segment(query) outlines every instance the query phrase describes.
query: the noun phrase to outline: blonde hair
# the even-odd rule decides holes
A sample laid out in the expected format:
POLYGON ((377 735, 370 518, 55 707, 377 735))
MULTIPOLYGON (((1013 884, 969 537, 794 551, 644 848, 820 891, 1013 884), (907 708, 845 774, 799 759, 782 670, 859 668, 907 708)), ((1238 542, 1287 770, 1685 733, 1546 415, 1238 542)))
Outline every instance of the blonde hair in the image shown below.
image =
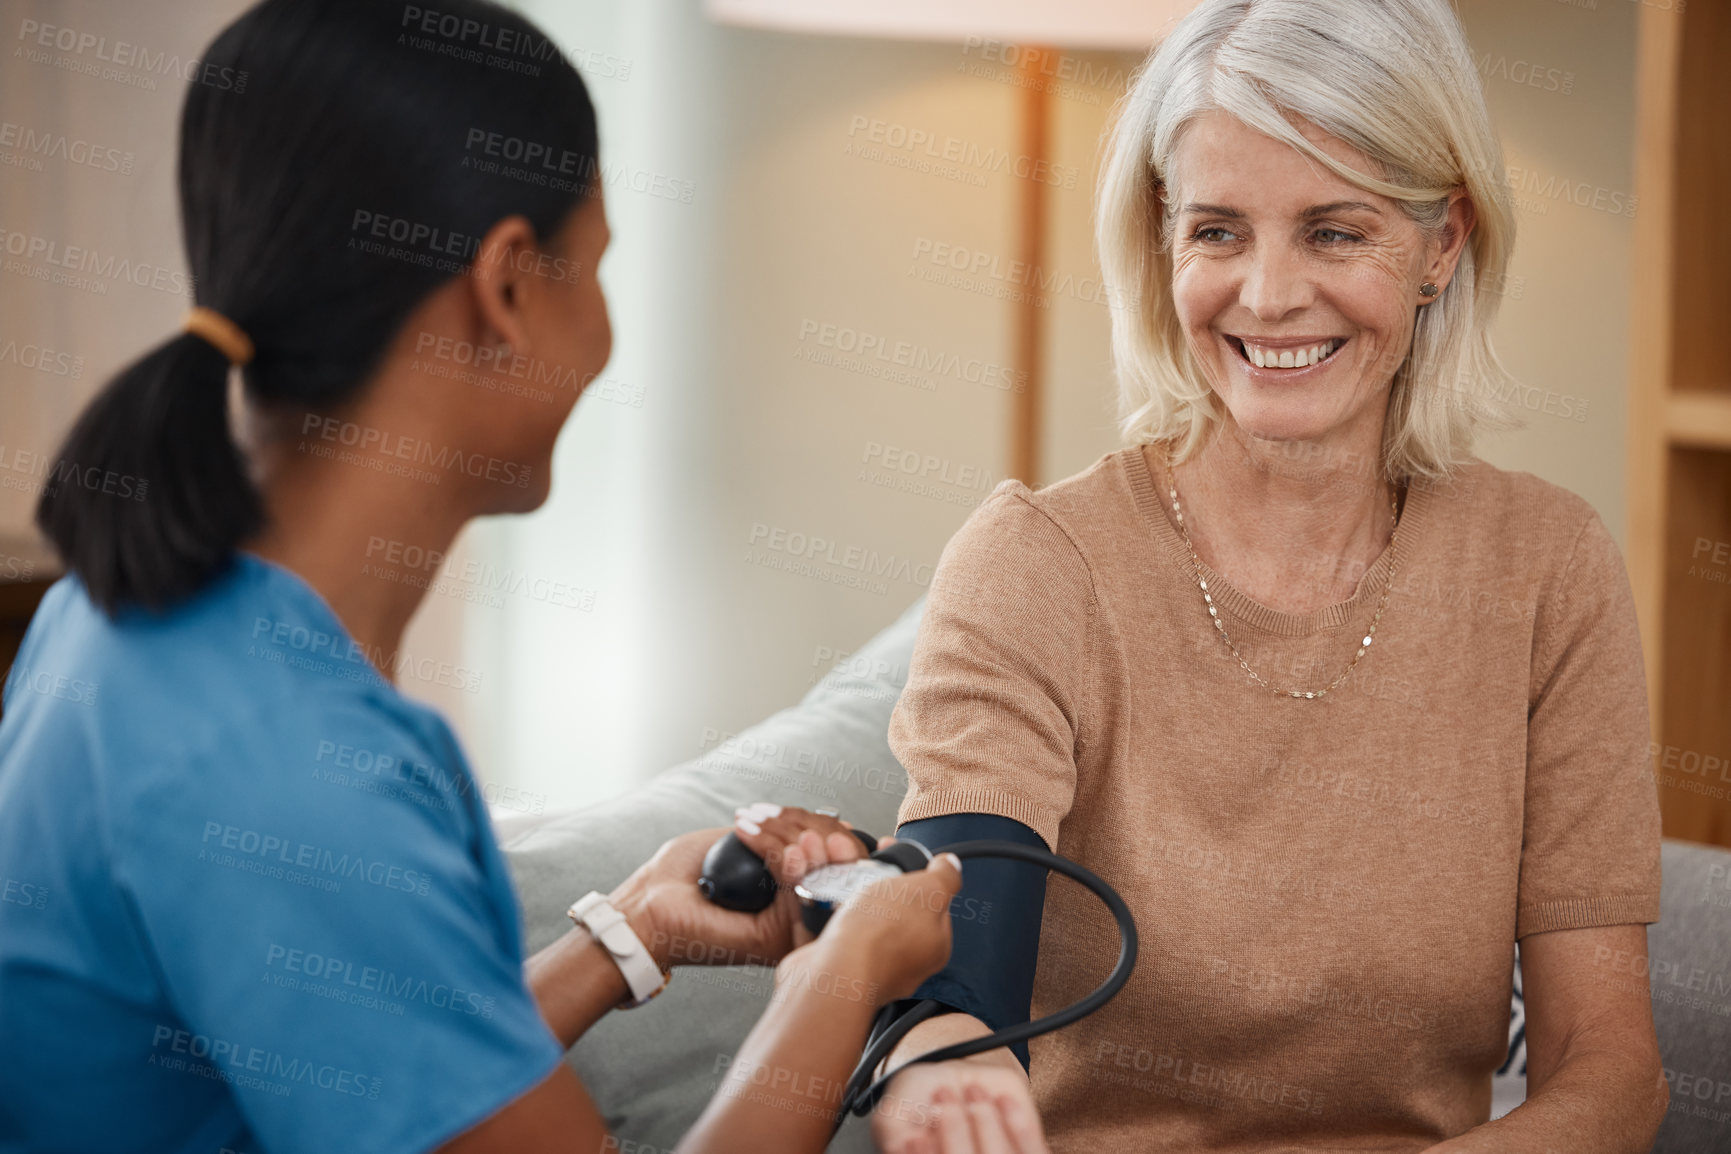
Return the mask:
POLYGON ((1435 237, 1445 225, 1449 192, 1463 187, 1477 218, 1449 285, 1418 313, 1411 351, 1394 373, 1383 437, 1383 463, 1390 475, 1440 478, 1469 457, 1475 431, 1514 426, 1500 400, 1513 384, 1492 348, 1488 333, 1505 281, 1516 226, 1499 142, 1491 126, 1478 75, 1457 18, 1445 0, 1206 0, 1185 17, 1142 65, 1115 115, 1097 193, 1096 243, 1111 310, 1121 432, 1131 442, 1173 441, 1178 460, 1192 455, 1224 415, 1190 350, 1171 298, 1171 234, 1177 198, 1164 196, 1181 133, 1196 117, 1217 109, 1292 147, 1356 187, 1396 200, 1424 232, 1435 237), (1379 171, 1358 172, 1323 152, 1299 131, 1292 118, 1300 117, 1365 154, 1379 171))

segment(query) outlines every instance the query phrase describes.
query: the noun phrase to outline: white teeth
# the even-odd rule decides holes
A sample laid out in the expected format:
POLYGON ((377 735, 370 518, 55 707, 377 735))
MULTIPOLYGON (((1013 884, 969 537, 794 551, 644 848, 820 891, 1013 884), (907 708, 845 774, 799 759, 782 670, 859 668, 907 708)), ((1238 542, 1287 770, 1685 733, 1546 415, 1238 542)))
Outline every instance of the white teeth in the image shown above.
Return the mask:
POLYGON ((1320 345, 1298 350, 1290 349, 1276 350, 1262 348, 1246 342, 1242 342, 1246 357, 1258 367, 1301 368, 1317 364, 1338 348, 1339 341, 1331 340, 1320 345))

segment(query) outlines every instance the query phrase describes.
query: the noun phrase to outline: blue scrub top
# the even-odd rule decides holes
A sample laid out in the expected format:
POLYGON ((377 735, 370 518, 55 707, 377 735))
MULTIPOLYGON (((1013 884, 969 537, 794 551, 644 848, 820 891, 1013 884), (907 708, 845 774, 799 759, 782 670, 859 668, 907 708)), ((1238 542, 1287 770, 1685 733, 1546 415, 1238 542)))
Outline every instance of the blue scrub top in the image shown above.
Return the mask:
POLYGON ((523 981, 520 912, 476 783, 450 729, 436 713, 407 700, 377 674, 322 598, 290 571, 243 553, 211 586, 163 615, 130 609, 113 621, 93 606, 76 577, 57 582, 43 601, 7 680, 0 734, 0 1151, 391 1152, 436 1149, 544 1080, 563 1056, 523 981))

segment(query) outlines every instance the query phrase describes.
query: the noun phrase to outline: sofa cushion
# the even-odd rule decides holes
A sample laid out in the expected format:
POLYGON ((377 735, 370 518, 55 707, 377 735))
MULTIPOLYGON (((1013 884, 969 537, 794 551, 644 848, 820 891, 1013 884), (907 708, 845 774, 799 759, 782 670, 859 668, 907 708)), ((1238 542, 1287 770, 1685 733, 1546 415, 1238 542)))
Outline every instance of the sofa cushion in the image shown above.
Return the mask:
POLYGON ((1648 927, 1649 961, 1645 967, 1613 956, 1604 962, 1611 975, 1649 981, 1664 1073, 1670 1088, 1670 1103, 1652 1154, 1695 1154, 1706 1151, 1731 1151, 1731 850, 1669 840, 1663 845, 1661 921, 1648 927))
MULTIPOLYGON (((923 601, 823 677, 798 704, 736 735, 724 738, 698 759, 665 771, 631 793, 583 810, 547 818, 499 822, 499 835, 523 905, 526 947, 532 953, 568 931, 567 905, 590 890, 610 891, 670 837, 701 827, 732 825, 735 807, 763 800, 811 809, 831 806, 859 828, 878 835, 891 833, 907 780, 886 742, 889 719, 905 679, 923 601)), ((773 978, 768 967, 686 967, 676 970, 665 992, 643 1007, 607 1015, 571 1050, 569 1060, 597 1102, 624 1152, 670 1151, 699 1116, 745 1036, 767 1005, 773 978)), ((874 1150, 865 1122, 852 1118, 830 1149, 844 1154, 874 1150)))
MULTIPOLYGON (((1605 981, 1646 981, 1651 991, 1655 1029, 1671 1097, 1667 1114, 1649 1154, 1692 1154, 1712 1150, 1731 1150, 1731 852, 1714 847, 1667 839, 1662 845, 1661 921, 1648 927, 1648 961, 1612 956, 1601 959, 1605 981)), ((1493 1117, 1501 1116, 1525 1100, 1527 1063, 1520 969, 1516 965, 1509 1056, 1493 1080, 1493 1117)))

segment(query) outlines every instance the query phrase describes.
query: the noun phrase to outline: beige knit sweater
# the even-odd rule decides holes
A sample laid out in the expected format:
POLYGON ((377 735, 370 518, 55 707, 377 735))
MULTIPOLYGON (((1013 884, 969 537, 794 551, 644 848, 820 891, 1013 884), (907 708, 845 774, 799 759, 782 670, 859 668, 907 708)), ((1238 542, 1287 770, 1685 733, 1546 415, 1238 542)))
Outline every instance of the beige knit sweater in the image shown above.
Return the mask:
MULTIPOLYGON (((1267 609, 1203 570, 1235 644, 1271 683, 1325 686, 1355 654, 1396 560, 1400 562, 1377 638, 1353 675, 1320 701, 1278 697, 1250 682, 1211 626, 1184 547, 1144 450, 1131 448, 1038 492, 1004 481, 946 546, 889 737, 911 780, 899 822, 969 811, 1015 818, 1116 887, 1137 916, 1142 954, 1130 984, 1100 1013, 1031 1043, 1033 1088, 1054 1152, 1339 1150, 1415 1151, 1488 1120, 1491 1073, 1506 1057, 1515 940, 1533 932, 1658 920, 1660 879, 1658 804, 1646 760, 1649 714, 1632 596, 1618 548, 1586 502, 1549 482, 1475 461, 1440 485, 1411 487, 1394 541, 1363 577, 1354 599, 1301 616, 1267 609)), ((1115 962, 1118 935, 1103 907, 1081 888, 1055 877, 1048 885, 1032 1013, 1046 1014, 1090 992, 1115 962)))

